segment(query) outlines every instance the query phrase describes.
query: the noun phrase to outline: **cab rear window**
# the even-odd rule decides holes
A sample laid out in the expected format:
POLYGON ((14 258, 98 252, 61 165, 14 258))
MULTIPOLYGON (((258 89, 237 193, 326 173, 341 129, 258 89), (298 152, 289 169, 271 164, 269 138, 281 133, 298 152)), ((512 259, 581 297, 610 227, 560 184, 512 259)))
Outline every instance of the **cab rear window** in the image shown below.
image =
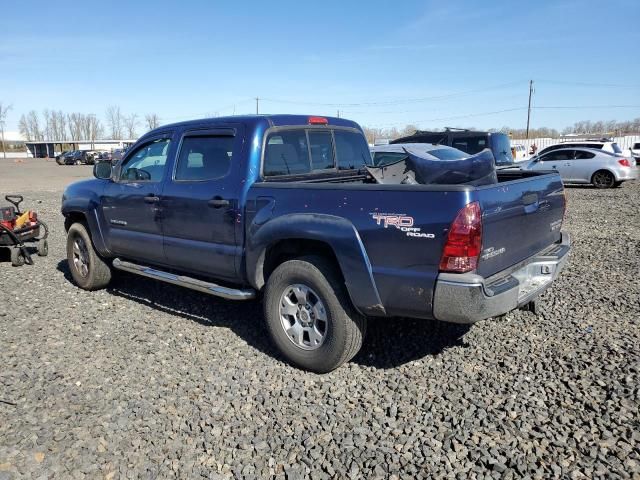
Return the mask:
POLYGON ((269 134, 266 144, 262 174, 266 177, 288 175, 299 175, 339 169, 358 169, 365 165, 372 165, 371 155, 364 137, 361 133, 355 131, 335 129, 299 129, 279 130, 269 134))

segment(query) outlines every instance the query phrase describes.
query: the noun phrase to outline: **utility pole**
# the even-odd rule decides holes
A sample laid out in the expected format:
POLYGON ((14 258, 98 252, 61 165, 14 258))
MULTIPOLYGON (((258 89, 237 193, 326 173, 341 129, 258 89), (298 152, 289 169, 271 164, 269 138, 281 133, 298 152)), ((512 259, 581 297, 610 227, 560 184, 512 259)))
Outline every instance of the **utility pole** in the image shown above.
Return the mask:
POLYGON ((529 98, 528 103, 527 125, 526 130, 526 138, 529 139, 530 116, 531 110, 531 104, 533 89, 533 80, 530 80, 529 98))
POLYGON ((260 114, 259 113, 259 97, 257 97, 255 98, 256 102, 256 115, 260 114))
POLYGON ((340 118, 340 110, 337 110, 337 118, 340 118))

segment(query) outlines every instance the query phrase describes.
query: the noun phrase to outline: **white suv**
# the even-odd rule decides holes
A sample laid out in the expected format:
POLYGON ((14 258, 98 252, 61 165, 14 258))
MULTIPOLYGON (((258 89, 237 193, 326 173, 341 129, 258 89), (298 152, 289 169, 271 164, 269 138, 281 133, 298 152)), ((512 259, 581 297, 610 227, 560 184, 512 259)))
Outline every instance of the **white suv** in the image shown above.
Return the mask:
POLYGON ((638 143, 634 143, 632 147, 630 148, 631 154, 635 160, 637 165, 640 165, 640 142, 636 142, 638 143))

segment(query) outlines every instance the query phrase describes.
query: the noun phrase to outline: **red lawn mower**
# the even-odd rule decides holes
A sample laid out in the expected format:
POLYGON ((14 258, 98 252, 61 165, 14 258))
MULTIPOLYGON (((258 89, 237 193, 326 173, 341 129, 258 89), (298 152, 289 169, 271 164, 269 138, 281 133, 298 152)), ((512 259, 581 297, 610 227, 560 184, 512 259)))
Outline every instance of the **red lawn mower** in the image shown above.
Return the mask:
POLYGON ((25 264, 33 265, 33 261, 27 247, 26 243, 36 243, 38 256, 44 256, 48 255, 48 244, 47 240, 48 232, 48 228, 46 224, 38 219, 37 213, 29 210, 22 213, 19 206, 24 199, 21 195, 8 195, 4 197, 13 206, 0 207, 0 247, 8 247, 11 251, 11 261, 13 266, 21 266, 25 264))

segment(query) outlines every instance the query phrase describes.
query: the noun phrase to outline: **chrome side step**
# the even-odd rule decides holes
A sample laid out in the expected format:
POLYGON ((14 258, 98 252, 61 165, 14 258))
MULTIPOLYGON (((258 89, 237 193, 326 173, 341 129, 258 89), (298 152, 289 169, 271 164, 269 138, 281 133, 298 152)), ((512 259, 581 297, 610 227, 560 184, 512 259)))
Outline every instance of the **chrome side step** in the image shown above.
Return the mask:
POLYGON ((113 262, 113 268, 158 280, 227 299, 234 300, 249 300, 255 298, 256 292, 251 289, 235 289, 222 286, 212 283, 185 276, 179 275, 132 263, 115 258, 113 262))

